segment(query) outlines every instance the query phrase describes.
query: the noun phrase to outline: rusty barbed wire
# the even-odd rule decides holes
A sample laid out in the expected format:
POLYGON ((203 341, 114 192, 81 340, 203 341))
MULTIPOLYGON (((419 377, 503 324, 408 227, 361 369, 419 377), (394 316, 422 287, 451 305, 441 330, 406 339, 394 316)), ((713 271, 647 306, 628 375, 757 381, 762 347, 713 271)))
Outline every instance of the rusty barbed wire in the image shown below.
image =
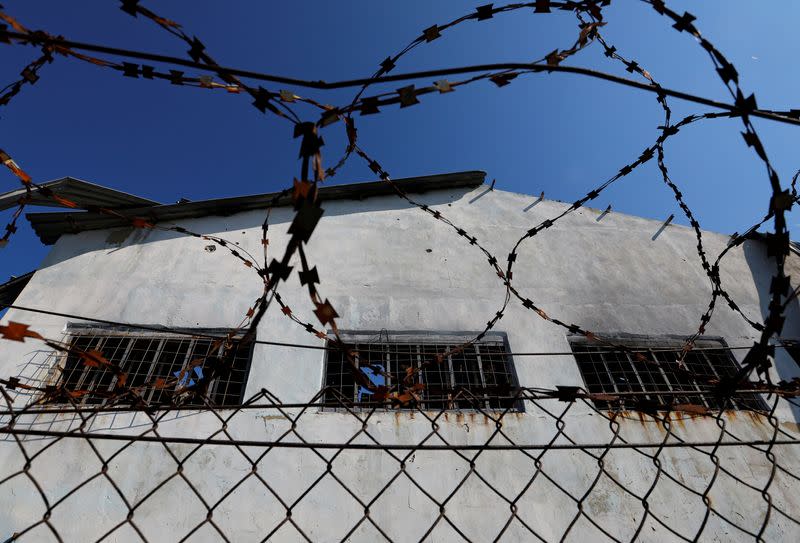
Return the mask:
MULTIPOLYGON (((29 480, 42 500, 44 513, 11 537, 16 540, 43 526, 60 542, 64 528, 53 523, 51 513, 93 480, 104 480, 124 505, 123 516, 97 540, 107 539, 126 526, 147 542, 146 527, 136 524, 136 509, 173 479, 181 479, 201 504, 205 516, 183 536, 185 540, 207 527, 226 542, 236 538, 214 519, 214 513, 249 479, 257 480, 285 511, 262 537, 265 542, 288 525, 309 542, 314 532, 291 512, 326 478, 333 479, 358 505, 363 514, 340 539, 346 540, 367 524, 388 541, 399 540, 370 515, 376 503, 397 479, 404 479, 428 499, 436 517, 418 539, 426 539, 442 524, 466 540, 473 540, 450 510, 466 481, 475 477, 489 489, 487 496, 509 508, 494 541, 521 525, 527 537, 550 541, 519 504, 542 479, 577 510, 556 538, 563 541, 583 521, 612 541, 634 541, 653 523, 680 540, 697 541, 716 516, 745 536, 762 541, 773 517, 800 529, 799 516, 775 501, 773 483, 777 473, 799 482, 800 466, 787 465, 773 450, 800 444, 800 433, 786 431, 776 414, 780 404, 799 407, 800 379, 772 383, 768 371, 776 347, 786 347, 780 338, 787 304, 796 296, 784 271, 790 244, 785 215, 799 201, 796 175, 784 190, 750 119, 755 116, 800 125, 800 110, 776 111, 758 109, 754 94, 746 98, 734 66, 695 28, 693 15, 674 12, 660 0, 641 0, 670 21, 676 32, 690 34, 708 54, 734 104, 725 104, 663 87, 637 61, 628 59, 601 35, 608 0, 556 1, 546 0, 497 6, 486 4, 444 24, 430 26, 398 52, 385 58, 370 78, 333 83, 310 82, 219 66, 198 38, 135 0, 120 0, 124 13, 151 21, 189 46, 190 60, 74 42, 41 30, 32 31, 1 10, 0 43, 40 47, 43 55, 23 69, 20 79, 0 90, 0 107, 38 80, 38 72, 57 55, 119 72, 125 77, 249 95, 255 108, 294 123, 294 137, 300 139, 300 174, 266 206, 261 239, 263 254, 257 257, 224 238, 98 206, 84 207, 35 181, 2 149, 0 159, 25 190, 0 242, 7 244, 33 191, 63 206, 122 219, 135 228, 165 230, 211 242, 256 272, 263 290, 236 325, 224 334, 209 337, 214 350, 222 348, 221 356, 192 358, 173 378, 157 378, 129 387, 126 371, 101 351, 81 348, 74 342, 46 338, 26 324, 12 321, 0 328, 0 338, 12 341, 36 340, 63 357, 77 357, 85 367, 103 368, 114 375, 114 388, 106 392, 69 389, 62 380, 50 385, 15 375, 0 380, 6 410, 0 412, 0 432, 15 443, 25 461, 23 467, 0 480, 0 489, 18 477, 29 480), (649 352, 634 348, 552 315, 513 285, 513 269, 522 245, 598 197, 604 190, 654 158, 663 180, 694 231, 698 257, 711 286, 711 297, 696 332, 687 338, 676 360, 678 373, 700 389, 670 389, 668 403, 653 403, 651 391, 599 395, 571 385, 554 388, 458 389, 448 397, 423 400, 425 385, 414 378, 483 339, 505 315, 513 299, 539 317, 610 351, 627 353, 637 365, 662 366, 649 352), (359 140, 354 114, 374 115, 386 106, 412 107, 428 94, 444 95, 481 80, 502 88, 526 74, 563 71, 595 77, 653 92, 665 115, 659 136, 642 153, 560 213, 535 225, 516 241, 504 268, 489 247, 441 211, 412 199, 359 140), (358 350, 339 332, 337 310, 319 289, 319 273, 304 251, 324 212, 317 195, 318 185, 335 174, 355 154, 405 202, 446 226, 482 255, 506 290, 501 304, 475 338, 439 352, 427 352, 418 367, 408 367, 402 383, 376 385, 359 369, 358 350), (765 166, 772 196, 763 219, 732 239, 713 261, 704 244, 699 222, 668 170, 664 143, 690 124, 721 118, 739 118, 744 126, 743 138, 765 166), (284 403, 266 388, 239 405, 215 405, 208 393, 208 383, 231 368, 239 345, 253 342, 302 348, 310 346, 255 340, 255 331, 274 301, 284 316, 328 344, 320 349, 341 353, 354 382, 370 392, 370 402, 355 402, 334 388, 324 387, 307 403, 284 403), (572 44, 525 63, 463 67, 389 76, 402 58, 460 24, 523 10, 540 15, 560 11, 576 15, 579 33, 572 44), (776 261, 768 313, 762 324, 745 314, 722 283, 719 268, 722 258, 772 220, 773 231, 763 235, 770 256, 776 261), (700 375, 683 362, 711 320, 719 297, 759 335, 736 375, 725 377, 700 375), (48 449, 75 438, 88 445, 102 467, 53 501, 32 470, 37 458, 48 449), (156 443, 177 466, 138 501, 128 499, 108 468, 125 450, 156 443), (311 452, 326 470, 293 501, 283 498, 258 471, 270 451, 292 447, 311 452), (183 470, 202 447, 235 448, 250 471, 214 503, 183 470), (354 492, 332 467, 346 450, 376 451, 397 462, 398 472, 372 497, 354 492), (442 500, 406 469, 418 452, 453 453, 469 470, 442 500), (703 504, 703 519, 692 534, 655 513, 647 502, 663 478, 703 504), (532 475, 517 493, 497 486, 477 468, 480 457, 505 451, 519 453, 532 463, 532 475), (604 524, 587 503, 603 481, 640 505, 640 518, 624 525, 626 532, 604 524), (759 496, 766 508, 762 519, 751 526, 734 518, 742 513, 714 504, 709 496, 722 475, 759 496), (369 432, 370 421, 388 409, 416 415, 430 424, 431 431, 415 442, 386 442, 369 432), (333 443, 304 438, 298 428, 313 409, 333 409, 359 422, 351 438, 333 443), (589 459, 591 484, 581 493, 569 489, 546 469, 544 458, 567 450, 589 459), (274 440, 242 440, 228 428, 250 410, 274 410, 289 427, 274 440), (637 492, 607 468, 604 460, 618 450, 630 450, 652 463, 652 482, 644 492, 637 492), (703 489, 694 488, 664 467, 670 449, 692 451, 708 460, 713 470, 703 489), (518 414, 517 403, 554 423, 555 434, 539 443, 520 443, 503 427, 518 414), (484 418, 487 428, 480 442, 457 442, 439 430, 456 405, 469 405, 471 415, 484 418), (772 402, 766 410, 742 409, 765 429, 761 438, 739 436, 728 419, 735 398, 747 393, 764 395, 772 402), (731 446, 761 454, 771 473, 762 486, 724 465, 717 451, 731 446), (336 107, 285 89, 276 91, 243 83, 242 77, 320 89, 358 87, 350 103, 336 107), (560 63, 598 42, 607 56, 646 83, 560 63), (205 437, 167 435, 159 428, 169 415, 191 410, 219 425, 205 437), (270 210, 289 197, 295 209, 284 254, 270 258, 270 210), (282 297, 279 288, 296 270, 319 324, 301 319, 282 297), (140 413, 147 421, 140 433, 98 432, 90 427, 105 414, 120 411, 140 413), (341 120, 348 144, 341 156, 326 170, 322 161, 323 130, 341 120), (609 436, 605 442, 585 442, 568 432, 568 425, 580 426, 573 412, 607 421, 609 436), (477 72, 459 81, 438 80, 428 86, 407 85, 396 90, 365 96, 372 84, 477 72), (667 97, 688 99, 724 111, 688 115, 674 124, 667 97), (619 420, 633 416, 660 429, 662 439, 643 441, 628 435, 619 420), (713 422, 717 436, 695 441, 677 428, 685 417, 713 422), (192 68, 217 75, 188 76, 181 70, 160 71, 133 58, 192 68), (711 393, 720 401, 717 409, 674 400, 711 393), (291 105, 305 103, 320 116, 316 121, 304 121, 291 105), (35 418, 47 415, 72 417, 39 430, 35 418), (105 456, 94 441, 124 441, 114 454, 105 456), (163 390, 166 401, 150 405, 143 392, 149 389, 163 390), (186 384, 187 374, 202 365, 207 375, 196 384, 186 384), (90 56, 78 50, 125 58, 120 62, 90 56), (187 455, 176 453, 170 445, 194 445, 187 455), (488 399, 505 402, 505 409, 487 409, 488 399), (40 450, 29 452, 36 439, 49 440, 40 450), (440 401, 442 409, 423 409, 425 402, 440 401), (85 399, 98 396, 103 402, 90 407, 85 399), (244 446, 264 449, 256 456, 244 446), (297 254, 300 270, 289 264, 297 254)), ((90 316, 69 315, 76 320, 103 322, 90 316)), ((47 314, 47 309, 18 308, 47 314)))

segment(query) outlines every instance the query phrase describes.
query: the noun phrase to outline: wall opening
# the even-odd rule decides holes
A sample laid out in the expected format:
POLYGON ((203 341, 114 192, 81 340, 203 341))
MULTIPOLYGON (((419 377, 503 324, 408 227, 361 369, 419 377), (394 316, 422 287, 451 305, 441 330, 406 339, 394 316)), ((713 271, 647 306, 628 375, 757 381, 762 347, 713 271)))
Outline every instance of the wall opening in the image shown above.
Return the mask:
MULTIPOLYGON (((523 410, 523 406, 514 396, 518 383, 506 335, 501 333, 488 334, 463 350, 457 349, 461 344, 479 335, 462 332, 447 333, 403 332, 382 331, 378 332, 345 332, 340 335, 354 355, 357 367, 375 387, 388 387, 400 394, 413 390, 420 400, 409 406, 432 410, 462 410, 466 409, 523 410), (442 355, 441 362, 435 363, 437 355, 442 355)), ((341 349, 329 349, 326 354, 323 384, 326 388, 325 404, 338 403, 371 408, 373 392, 355 381, 352 367, 341 349)), ((375 405, 385 405, 384 401, 376 401, 375 405)))
POLYGON ((643 405, 653 408, 665 408, 679 404, 693 404, 709 409, 740 409, 764 411, 768 408, 758 393, 738 393, 726 398, 719 397, 715 392, 715 383, 736 375, 741 368, 722 339, 705 339, 696 341, 694 350, 687 352, 682 365, 678 362, 685 342, 674 337, 638 339, 624 338, 607 338, 610 342, 629 348, 632 352, 594 343, 590 344, 585 338, 575 336, 568 339, 587 389, 591 393, 618 395, 616 400, 593 400, 596 407, 604 409, 641 409, 643 405))
MULTIPOLYGON (((183 405, 202 404, 199 400, 192 399, 194 390, 205 389, 208 402, 216 406, 233 406, 242 404, 252 353, 252 342, 244 344, 237 338, 233 338, 235 353, 231 364, 225 364, 222 358, 225 334, 218 331, 200 330, 188 330, 183 333, 163 333, 116 327, 104 327, 77 325, 68 325, 66 342, 71 346, 70 352, 58 357, 56 365, 51 370, 51 382, 55 381, 71 394, 76 403, 82 405, 103 405, 118 394, 118 385, 134 392, 131 396, 131 404, 140 399, 148 405, 172 404, 178 400, 183 405)), ((62 403, 57 398, 46 403, 62 403)))

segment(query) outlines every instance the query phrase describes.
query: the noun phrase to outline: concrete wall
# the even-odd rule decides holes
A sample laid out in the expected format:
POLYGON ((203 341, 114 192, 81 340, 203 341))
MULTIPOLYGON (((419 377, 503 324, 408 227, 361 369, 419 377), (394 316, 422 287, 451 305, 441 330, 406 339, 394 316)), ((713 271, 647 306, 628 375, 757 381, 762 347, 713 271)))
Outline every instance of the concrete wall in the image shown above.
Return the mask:
MULTIPOLYGON (((466 478, 428 538, 432 541, 461 540, 448 519, 473 541, 493 540, 511 517, 510 503, 524 490, 504 539, 535 540, 522 521, 547 541, 558 540, 577 515, 569 540, 602 540, 608 536, 629 540, 646 515, 639 539, 649 541, 677 540, 671 529, 691 540, 705 521, 704 541, 752 540, 727 520, 758 533, 767 507, 759 489, 767 486, 774 505, 791 516, 800 514, 797 480, 772 467, 764 453, 747 447, 721 447, 712 458, 708 448, 670 448, 660 453, 661 474, 651 458, 634 449, 606 450, 599 482, 580 507, 563 490, 581 498, 598 475, 601 450, 495 451, 478 454, 473 474, 468 460, 450 451, 419 451, 409 456, 401 473, 402 452, 344 450, 332 462, 332 472, 366 504, 394 477, 398 477, 370 507, 370 518, 394 541, 417 541, 440 516, 440 509, 419 487, 441 502, 466 478), (712 478, 716 478, 707 500, 717 512, 709 516, 702 495, 712 478), (715 460, 746 484, 715 468, 715 460), (648 492, 649 515, 638 498, 648 492), (542 471, 525 491, 539 464, 542 471)), ((306 254, 319 270, 322 292, 340 313, 339 326, 349 330, 478 330, 501 308, 505 291, 483 254, 446 226, 391 196, 362 200, 329 202, 306 254)), ((694 232, 674 225, 654 239, 660 223, 613 212, 598 221, 599 211, 580 209, 522 246, 514 271, 515 286, 551 315, 604 335, 627 333, 656 337, 694 332, 710 297, 710 285, 696 256, 694 232)), ((62 236, 16 304, 131 323, 213 328, 235 325, 261 291, 260 277, 222 250, 204 251, 209 242, 158 231, 136 231, 120 244, 108 244, 109 230, 62 236)), ((259 541, 286 517, 286 509, 253 475, 245 454, 257 457, 265 449, 252 447, 169 445, 177 459, 191 454, 179 475, 176 461, 161 444, 96 441, 96 452, 83 440, 25 439, 27 451, 43 450, 29 469, 52 502, 101 469, 101 459, 121 450, 108 464, 108 473, 132 505, 168 477, 170 481, 136 509, 133 521, 150 541, 175 541, 206 519, 207 509, 182 477, 193 482, 210 507, 243 477, 245 482, 213 512, 213 521, 237 541, 259 541)), ((339 541, 364 515, 364 508, 325 469, 335 451, 274 448, 259 465, 258 473, 288 506, 322 475, 321 481, 292 509, 292 520, 314 541, 339 541)), ((560 213, 567 205, 532 197, 479 187, 427 194, 418 197, 473 234, 502 262, 517 239, 534 224, 560 213)), ((308 401, 321 388, 323 351, 256 345, 246 395, 265 388, 287 403, 308 401)), ((125 518, 128 508, 106 479, 100 475, 56 507, 50 520, 67 541, 93 541, 125 518)), ((765 310, 772 267, 760 242, 748 242, 728 255, 721 265, 723 284, 746 313, 758 321, 765 310)), ((581 443, 608 443, 616 432, 630 442, 660 442, 665 430, 646 416, 630 415, 614 424, 578 403, 564 417, 566 435, 581 443)), ((544 321, 514 300, 495 329, 507 333, 511 350, 519 352, 569 352, 566 330, 544 321)), ((40 519, 46 507, 24 471, 0 486, 0 539, 40 519)), ((569 405, 552 401, 528 405, 525 413, 503 419, 504 434, 522 444, 567 443, 551 416, 569 405)), ((729 413, 718 419, 676 420, 671 431, 692 442, 717 440, 721 425, 741 439, 769 439, 774 428, 762 419, 729 413)), ((514 359, 521 386, 548 388, 584 384, 572 356, 527 356, 514 359)), ((362 423, 349 413, 305 412, 286 441, 344 442, 362 429, 362 423)), ((224 237, 259 255, 262 212, 184 221, 185 228, 224 237)), ((431 420, 403 411, 373 414, 366 427, 380 443, 417 444, 431 432, 431 420)), ((450 444, 509 443, 484 415, 450 413, 435 422, 450 444)), ((0 342, 0 375, 40 376, 54 361, 39 343, 0 342)), ((276 440, 292 425, 274 409, 238 413, 227 430, 238 439, 276 440)), ((183 411, 158 422, 160 435, 206 437, 221 429, 215 415, 183 411)), ((755 333, 722 302, 716 310, 706 335, 721 337, 731 346, 752 345, 755 333)), ((317 345, 322 343, 273 308, 258 329, 258 339, 317 345)), ((146 414, 98 416, 90 429, 136 435, 151 428, 146 414)), ((2 321, 22 321, 47 337, 63 337, 68 319, 11 310, 2 321)), ((304 320, 315 321, 308 299, 295 276, 280 290, 287 304, 304 320)), ((765 540, 798 540, 798 525, 772 509, 765 540)), ((0 478, 21 469, 25 462, 11 438, 0 443, 0 478)), ((282 254, 291 209, 279 209, 272 213, 271 251, 282 254)), ((32 428, 74 428, 80 421, 61 415, 41 415, 17 421, 32 428)), ((772 451, 786 471, 800 473, 798 447, 779 446, 772 451)), ((382 540, 381 533, 366 519, 350 537, 355 541, 382 540)), ((775 380, 796 376, 794 363, 779 348, 775 380)), ((788 434, 797 435, 796 414, 781 403, 776 414, 788 434)), ((727 244, 729 237, 706 232, 703 241, 714 256, 727 244)), ((289 521, 272 538, 275 542, 304 539, 289 521)), ((784 337, 799 338, 798 308, 791 306, 784 337)), ((219 540, 210 523, 204 523, 191 541, 219 540)), ((54 538, 43 524, 22 541, 46 541, 54 538)), ((107 540, 139 540, 129 523, 107 540)), ((798 258, 791 256, 788 275, 800 277, 798 258)), ((371 439, 362 433, 354 441, 366 443, 371 439)))

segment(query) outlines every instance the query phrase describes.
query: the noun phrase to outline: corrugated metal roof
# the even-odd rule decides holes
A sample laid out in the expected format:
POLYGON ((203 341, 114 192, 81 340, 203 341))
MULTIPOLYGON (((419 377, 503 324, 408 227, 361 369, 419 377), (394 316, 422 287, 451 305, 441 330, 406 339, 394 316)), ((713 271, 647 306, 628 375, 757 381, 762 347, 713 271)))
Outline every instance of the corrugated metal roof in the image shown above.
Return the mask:
MULTIPOLYGON (((270 203, 277 193, 262 194, 163 205, 148 205, 126 209, 121 213, 127 217, 141 217, 153 222, 174 222, 179 220, 212 215, 223 216, 250 210, 263 209, 270 203)), ((52 213, 32 213, 25 215, 42 242, 49 245, 55 243, 61 235, 91 230, 129 226, 126 219, 89 212, 56 212, 52 213)), ((415 177, 393 180, 406 193, 417 193, 463 187, 474 187, 483 183, 486 173, 481 170, 415 177)), ((371 182, 319 187, 320 200, 361 199, 376 196, 395 194, 394 188, 384 181, 371 182)), ((289 196, 277 200, 277 206, 284 206, 291 203, 289 196)))
MULTIPOLYGON (((73 201, 82 207, 95 206, 117 209, 126 208, 159 205, 160 203, 71 177, 65 177, 60 179, 38 184, 41 186, 49 188, 60 196, 73 201)), ((20 200, 27 192, 24 188, 0 194, 0 211, 17 206, 20 200)), ((53 200, 38 193, 38 188, 32 188, 32 198, 27 205, 35 205, 49 207, 64 207, 53 200)))

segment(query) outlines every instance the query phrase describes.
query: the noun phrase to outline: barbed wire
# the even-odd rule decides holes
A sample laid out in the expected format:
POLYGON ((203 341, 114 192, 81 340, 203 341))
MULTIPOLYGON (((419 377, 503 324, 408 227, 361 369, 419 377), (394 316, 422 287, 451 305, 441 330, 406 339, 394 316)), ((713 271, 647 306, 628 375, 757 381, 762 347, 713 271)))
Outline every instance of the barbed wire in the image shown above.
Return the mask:
MULTIPOLYGON (((728 104, 664 87, 644 68, 618 51, 601 33, 607 0, 558 1, 544 0, 500 6, 484 5, 446 23, 431 25, 399 51, 385 58, 369 78, 335 82, 309 81, 221 66, 210 56, 204 43, 177 23, 132 0, 120 0, 124 13, 151 21, 189 47, 187 59, 78 42, 27 27, 0 10, 0 43, 38 47, 42 54, 23 69, 20 78, 0 90, 0 106, 8 105, 26 86, 36 84, 46 66, 61 57, 116 71, 127 77, 248 95, 257 110, 293 123, 301 161, 299 177, 269 201, 261 231, 262 255, 254 255, 227 239, 107 207, 83 206, 36 181, 2 149, 0 159, 25 189, 0 241, 5 246, 16 231, 17 220, 35 193, 59 205, 121 219, 135 229, 170 231, 212 242, 257 274, 262 294, 248 306, 239 323, 222 335, 207 335, 219 357, 203 356, 191 360, 175 376, 129 386, 126 370, 101 351, 81 348, 74 341, 46 337, 26 324, 12 321, 0 326, 0 339, 39 342, 51 351, 114 374, 114 388, 106 392, 69 389, 63 379, 51 385, 18 375, 0 379, 6 410, 0 412, 0 432, 15 443, 24 460, 23 467, 0 480, 0 489, 18 477, 29 480, 45 507, 41 517, 15 533, 13 540, 44 526, 57 541, 69 527, 54 525, 51 514, 92 481, 102 479, 123 503, 120 520, 97 538, 102 541, 127 525, 144 542, 153 536, 135 521, 137 509, 174 478, 184 482, 206 516, 183 536, 185 540, 206 526, 225 541, 238 539, 215 520, 214 513, 247 479, 257 480, 286 514, 262 534, 264 542, 289 525, 306 541, 321 533, 313 518, 298 519, 292 512, 326 478, 333 479, 358 505, 360 518, 338 538, 346 540, 367 524, 388 541, 407 539, 391 533, 369 513, 400 477, 425 496, 436 518, 416 539, 429 538, 443 524, 465 540, 474 540, 450 508, 469 478, 479 479, 488 490, 486 496, 507 508, 507 518, 492 537, 496 541, 517 529, 541 542, 551 539, 527 514, 537 509, 518 505, 542 479, 577 510, 555 539, 564 540, 584 521, 611 541, 636 541, 647 526, 681 540, 698 541, 715 516, 740 534, 763 542, 768 529, 800 528, 797 513, 776 501, 775 474, 799 481, 800 465, 772 451, 800 444, 798 434, 786 431, 776 413, 799 407, 800 380, 771 382, 774 349, 788 347, 781 338, 787 305, 797 296, 784 269, 790 246, 786 214, 798 201, 797 173, 785 190, 750 119, 754 117, 800 125, 800 110, 776 111, 758 109, 754 94, 746 96, 732 63, 696 29, 694 15, 672 11, 662 0, 643 0, 678 32, 690 34, 706 52, 733 102, 728 104), (663 366, 652 354, 659 348, 637 349, 554 315, 519 289, 512 279, 520 248, 654 158, 663 180, 695 233, 697 254, 711 287, 711 297, 695 332, 685 339, 673 369, 699 389, 670 389, 668 403, 653 403, 654 391, 599 395, 571 385, 552 389, 510 388, 504 391, 461 388, 446 397, 432 396, 418 377, 485 338, 504 316, 514 299, 538 317, 598 345, 605 352, 625 352, 637 366, 663 366), (657 138, 643 152, 562 211, 531 228, 516 241, 503 266, 489 246, 439 210, 408 195, 359 139, 354 114, 375 115, 387 107, 419 105, 422 95, 445 95, 471 84, 488 81, 500 89, 523 76, 558 72, 595 77, 654 93, 665 116, 657 138), (339 330, 337 309, 320 290, 320 274, 304 250, 325 213, 318 197, 318 185, 335 174, 355 154, 406 203, 452 230, 469 248, 482 254, 506 293, 480 332, 468 341, 436 351, 421 351, 421 364, 407 368, 401 382, 377 385, 359 368, 358 351, 339 330), (741 120, 744 140, 764 165, 772 194, 763 219, 732 239, 716 257, 707 252, 700 223, 669 172, 664 143, 690 125, 721 118, 741 120), (469 21, 483 22, 521 10, 539 15, 559 11, 577 16, 577 37, 564 49, 557 48, 532 62, 478 65, 389 75, 407 55, 469 21), (324 387, 307 403, 284 403, 266 388, 238 406, 213 404, 207 384, 230 371, 240 342, 339 352, 355 384, 370 392, 370 402, 355 402, 334 388, 324 387), (721 281, 720 262, 771 220, 773 229, 762 237, 774 264, 768 313, 762 322, 745 313, 721 281), (713 347, 718 350, 748 349, 739 372, 726 378, 696 373, 685 362, 711 320, 720 297, 760 338, 750 347, 713 347), (102 467, 54 501, 31 469, 42 452, 76 438, 87 445, 102 467), (155 442, 177 467, 137 502, 128 498, 108 470, 113 460, 125 450, 155 442), (183 470, 200 448, 233 447, 249 467, 248 473, 213 504, 199 487, 183 470), (259 471, 267 454, 282 448, 309 450, 326 470, 291 503, 259 471), (333 469, 333 462, 348 449, 386 454, 399 464, 397 473, 372 497, 353 490, 333 469), (409 459, 422 452, 452 453, 470 469, 443 500, 407 470, 409 459), (702 519, 693 534, 654 512, 649 500, 663 478, 703 504, 702 519), (480 456, 516 452, 532 463, 532 475, 515 496, 492 482, 476 466, 480 456), (763 519, 749 525, 733 518, 743 512, 714 504, 709 496, 722 474, 760 497, 765 508, 763 519), (608 526, 587 504, 602 481, 640 505, 640 518, 608 526), (345 442, 303 438, 297 426, 312 417, 312 409, 333 410, 360 423, 345 442), (256 330, 274 302, 284 316, 315 337, 327 341, 325 347, 256 339, 256 330), (416 440, 393 442, 370 434, 369 423, 390 411, 418 415, 432 430, 416 440), (571 490, 546 470, 543 458, 563 451, 591 458, 592 469, 585 474, 590 483, 582 493, 571 490), (275 410, 287 429, 275 439, 241 439, 228 426, 250 410, 275 410), (648 489, 638 493, 607 468, 605 458, 628 448, 651 464, 648 489), (663 466, 671 448, 703 455, 712 472, 700 492, 663 466), (442 431, 441 421, 465 406, 492 426, 478 441, 457 442, 442 431), (756 451, 771 473, 763 485, 722 464, 718 451, 729 446, 756 451), (503 429, 520 411, 553 421, 555 432, 550 439, 525 444, 503 429), (336 107, 286 89, 276 91, 243 82, 243 78, 323 90, 357 87, 351 102, 336 107), (598 42, 606 57, 643 81, 561 64, 598 42), (163 434, 160 428, 169 415, 190 411, 219 425, 205 437, 163 434), (284 253, 269 254, 271 210, 290 196, 294 212, 284 253), (296 271, 318 322, 303 320, 285 301, 278 288, 296 271), (122 410, 145 416, 142 432, 98 432, 91 427, 104 415, 122 410), (341 121, 348 143, 340 157, 324 168, 322 130, 341 121), (765 429, 759 438, 738 436, 726 418, 736 404, 765 429), (586 442, 568 433, 566 428, 597 426, 586 417, 600 417, 611 432, 605 442, 586 442), (633 415, 660 428, 661 439, 641 441, 619 423, 633 415), (440 79, 428 86, 407 85, 394 91, 366 95, 372 85, 472 73, 456 82, 440 79), (689 115, 674 123, 668 96, 723 110, 689 115), (716 426, 716 437, 698 440, 675 429, 684 418, 705 420, 704 435, 716 426), (746 393, 763 395, 772 402, 766 411, 743 409, 733 400, 746 393), (719 409, 674 400, 710 393, 719 400, 719 409), (194 76, 175 69, 161 70, 131 60, 145 60, 215 74, 194 76), (124 441, 122 448, 106 457, 93 442, 124 441), (51 421, 47 430, 34 428, 37 418, 50 414, 70 417, 51 421), (293 105, 309 105, 319 117, 304 121, 293 105), (160 389, 167 401, 149 404, 143 391, 160 389), (196 384, 186 384, 188 373, 202 365, 205 376, 196 384), (181 457, 170 445, 195 445, 189 454, 181 457), (47 445, 32 453, 32 438, 46 439, 47 445), (103 401, 90 407, 84 400, 99 395, 103 401), (80 52, 123 58, 118 62, 80 52), (265 449, 254 457, 244 447, 265 449), (509 407, 488 410, 492 402, 509 407), (299 271, 289 264, 297 256, 299 271), (423 409, 439 401, 440 409, 423 409)), ((12 305, 11 309, 154 331, 178 331, 12 305)), ((512 356, 559 356, 573 353, 518 353, 512 356)))

